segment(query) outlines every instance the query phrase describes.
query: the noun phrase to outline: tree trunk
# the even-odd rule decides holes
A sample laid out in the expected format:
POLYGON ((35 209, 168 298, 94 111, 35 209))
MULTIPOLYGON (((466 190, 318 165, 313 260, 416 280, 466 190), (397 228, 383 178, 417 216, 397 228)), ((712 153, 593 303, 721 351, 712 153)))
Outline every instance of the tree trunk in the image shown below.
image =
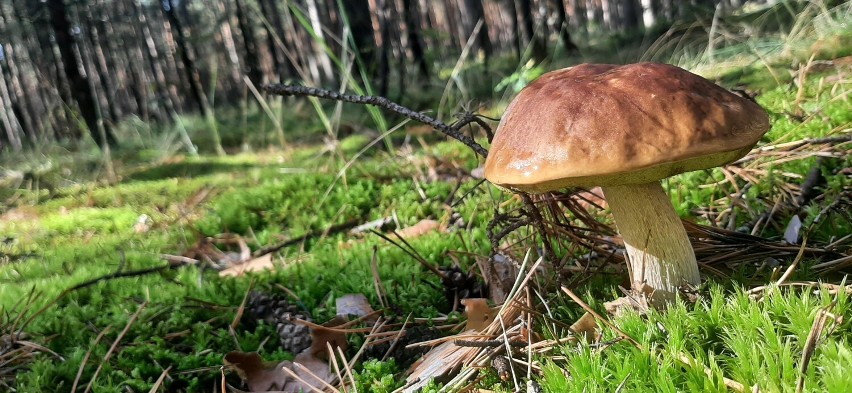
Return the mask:
MULTIPOLYGON (((86 27, 89 33, 89 43, 95 56, 94 62, 95 70, 97 74, 97 81, 102 87, 103 98, 100 102, 105 102, 109 115, 109 119, 114 123, 120 119, 120 114, 117 105, 115 84, 113 83, 107 63, 106 56, 102 46, 101 38, 104 32, 98 28, 95 23, 95 15, 94 17, 91 5, 85 5, 85 19, 86 27)), ((99 8, 104 6, 100 3, 99 8)), ((101 18, 105 17, 101 15, 101 18)))
MULTIPOLYGON (((13 151, 18 151, 22 150, 22 139, 21 135, 26 132, 22 128, 14 109, 16 105, 9 93, 7 86, 7 78, 6 73, 2 71, 4 67, 0 67, 0 120, 6 135, 6 141, 13 151)), ((0 150, 6 147, 0 143, 0 150)))
POLYGON ((242 70, 239 55, 237 51, 232 29, 231 24, 231 20, 228 8, 225 2, 219 2, 219 9, 220 15, 226 15, 222 19, 220 26, 220 30, 222 38, 222 44, 225 48, 226 56, 227 60, 230 65, 232 82, 236 86, 241 86, 244 88, 238 89, 241 92, 245 90, 244 82, 242 76, 242 70))
POLYGON ((10 80, 10 94, 19 98, 22 124, 24 134, 35 144, 42 133, 42 112, 36 109, 37 88, 32 88, 26 71, 20 65, 28 64, 27 53, 27 43, 19 28, 9 28, 8 22, 12 20, 4 7, 0 4, 0 18, 2 22, 0 26, 0 35, 7 37, 5 48, 0 42, 0 70, 4 67, 4 61, 10 80))
MULTIPOLYGON (((175 93, 175 89, 170 85, 166 77, 159 59, 159 53, 151 33, 145 13, 140 4, 134 1, 134 9, 137 14, 137 34, 144 40, 147 51, 147 63, 153 77, 154 85, 163 103, 167 115, 160 115, 160 118, 165 118, 175 112, 175 106, 178 101, 175 93)), ((144 58, 141 47, 137 46, 137 58, 141 60, 144 58)))
POLYGON ((641 22, 640 17, 639 8, 642 6, 638 4, 639 0, 623 0, 621 4, 621 8, 620 17, 623 27, 629 29, 633 29, 639 26, 640 22, 641 22))
POLYGON ((647 29, 652 27, 656 22, 656 17, 657 11, 656 7, 658 7, 659 1, 649 0, 641 0, 642 14, 643 25, 647 29))
POLYGON ((197 108, 203 113, 208 111, 206 98, 203 92, 199 76, 195 64, 195 57, 191 49, 187 44, 183 27, 180 21, 177 17, 174 6, 175 0, 162 0, 162 9, 165 15, 171 30, 184 69, 185 75, 189 82, 190 93, 197 108))
POLYGON ((376 6, 378 7, 377 12, 379 24, 380 39, 379 46, 379 62, 377 71, 374 75, 379 78, 379 87, 378 94, 381 96, 388 96, 390 69, 390 58, 391 44, 390 40, 391 22, 388 15, 387 0, 378 0, 376 6))
POLYGON ((246 74, 251 82, 257 87, 263 84, 263 72, 260 66, 259 53, 253 27, 248 17, 244 0, 235 0, 235 9, 238 22, 241 31, 246 53, 246 59, 245 63, 247 67, 246 74))
MULTIPOLYGON (((263 15, 267 19, 267 23, 263 23, 266 34, 266 42, 272 63, 275 76, 272 81, 278 82, 282 81, 287 73, 285 67, 286 60, 282 50, 276 45, 275 37, 279 35, 275 27, 275 22, 272 20, 278 16, 273 14, 270 5, 266 0, 259 0, 258 4, 263 15)), ((283 36, 278 38, 283 41, 283 36)))
POLYGON ((555 12, 556 20, 556 24, 558 28, 558 36, 564 47, 567 51, 572 52, 576 51, 578 48, 571 39, 569 31, 569 21, 564 2, 561 0, 550 0, 550 5, 555 12))
MULTIPOLYGON (((52 26, 49 13, 43 12, 44 4, 38 3, 37 7, 31 4, 27 9, 26 15, 20 8, 15 8, 16 18, 20 20, 32 19, 35 25, 31 27, 31 32, 38 43, 37 47, 42 49, 42 61, 39 67, 40 73, 55 82, 54 89, 47 88, 41 89, 45 102, 51 102, 51 113, 56 115, 51 118, 54 122, 54 136, 61 137, 78 138, 82 136, 84 130, 74 122, 75 115, 72 109, 74 100, 71 94, 70 84, 67 77, 63 71, 63 63, 55 41, 51 39, 50 33, 52 26), (54 99, 58 94, 59 102, 54 99)), ((25 29, 29 26, 24 24, 25 29)))
POLYGON ((101 149, 108 145, 114 147, 118 145, 117 140, 108 124, 103 123, 93 92, 86 75, 80 73, 80 68, 83 63, 74 49, 76 45, 75 39, 71 32, 66 10, 63 0, 47 0, 46 4, 50 15, 51 24, 53 28, 57 45, 58 45, 63 65, 64 72, 68 79, 71 89, 71 93, 78 106, 91 135, 101 149))
POLYGON ((258 0, 261 4, 266 6, 268 11, 264 11, 265 15, 270 19, 270 23, 274 26, 279 41, 276 46, 283 54, 285 59, 283 63, 286 67, 286 74, 289 76, 296 76, 298 73, 297 69, 298 63, 296 58, 288 56, 287 52, 293 53, 292 46, 293 41, 292 36, 286 32, 282 20, 281 12, 278 7, 278 0, 258 0))
POLYGON ((612 3, 615 0, 600 0, 600 10, 602 17, 602 22, 601 24, 604 30, 613 30, 614 25, 612 19, 613 14, 612 11, 613 6, 612 3))
POLYGON ((488 26, 485 20, 483 7, 481 0, 462 0, 457 3, 461 17, 461 26, 463 30, 463 37, 459 37, 465 42, 473 32, 478 22, 481 21, 482 25, 477 34, 474 44, 474 50, 481 51, 486 59, 490 57, 492 53, 492 47, 488 31, 488 26))
POLYGON ((215 118, 206 96, 203 93, 199 74, 194 61, 194 54, 190 49, 186 42, 185 33, 181 24, 176 15, 174 6, 175 0, 163 0, 162 5, 162 9, 174 33, 175 42, 180 52, 181 60, 184 66, 184 70, 189 81, 191 92, 208 125, 213 141, 215 151, 219 155, 225 154, 218 131, 215 118))
POLYGON ((373 33, 373 28, 370 16, 370 8, 367 0, 347 0, 342 2, 345 14, 356 49, 356 53, 360 59, 356 63, 358 72, 369 77, 375 73, 376 55, 376 44, 373 33))
POLYGON ((547 48, 544 36, 536 31, 532 7, 532 0, 517 0, 517 6, 519 13, 519 19, 521 19, 521 29, 528 45, 527 52, 530 58, 537 62, 543 61, 547 56, 547 48))
POLYGON ((414 61, 417 63, 419 72, 422 79, 420 79, 421 83, 426 82, 429 77, 429 66, 425 56, 424 43, 420 24, 419 11, 419 5, 417 0, 403 0, 404 16, 407 31, 408 43, 410 47, 414 61))
POLYGON ((502 13, 508 17, 509 23, 508 29, 512 44, 512 48, 514 52, 515 58, 519 61, 522 55, 522 45, 523 35, 519 29, 519 23, 515 1, 516 0, 500 0, 496 3, 501 13, 502 13))
MULTIPOLYGON (((310 42, 314 49, 314 59, 317 60, 319 68, 321 68, 327 81, 335 80, 329 56, 317 40, 312 39, 310 42)), ((320 41, 325 41, 325 34, 323 31, 323 24, 316 4, 316 0, 306 0, 309 19, 314 33, 318 36, 320 41)), ((344 0, 347 2, 350 0, 344 0)))

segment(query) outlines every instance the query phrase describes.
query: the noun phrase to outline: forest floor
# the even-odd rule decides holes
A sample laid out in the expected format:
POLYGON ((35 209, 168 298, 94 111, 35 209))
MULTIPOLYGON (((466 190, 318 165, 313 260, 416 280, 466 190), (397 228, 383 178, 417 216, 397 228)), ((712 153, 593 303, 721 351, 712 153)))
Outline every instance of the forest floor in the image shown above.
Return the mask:
MULTIPOLYGON (((500 243, 501 256, 491 263, 493 222, 501 229, 524 202, 482 181, 477 169, 483 163, 466 146, 425 133, 423 126, 406 123, 384 141, 363 121, 350 136, 296 143, 280 149, 196 157, 157 147, 114 158, 117 182, 68 181, 68 172, 104 171, 102 161, 82 161, 55 149, 28 162, 60 169, 30 180, 30 188, 0 196, 10 202, 0 217, 0 388, 21 391, 226 391, 294 390, 292 373, 308 380, 331 367, 330 379, 340 379, 339 391, 389 392, 407 385, 408 374, 441 376, 422 390, 519 391, 532 379, 546 392, 674 391, 782 391, 845 392, 852 383, 852 285, 847 284, 852 242, 851 204, 852 60, 842 51, 773 64, 728 67, 716 77, 727 87, 747 90, 770 113, 772 128, 748 157, 723 168, 678 175, 664 184, 680 216, 706 226, 692 231, 705 282, 690 300, 664 312, 627 310, 617 316, 607 314, 605 303, 619 297, 626 272, 621 262, 557 241, 564 263, 533 269, 541 236, 555 236, 525 226, 510 232, 500 243), (472 329, 495 340, 448 349, 455 339, 441 339, 472 329), (460 298, 502 297, 507 306, 497 310, 460 298), (491 269, 502 263, 512 273, 507 282, 491 269), (411 364, 433 346, 439 350, 418 366, 411 364), (325 345, 342 347, 330 359, 325 345), (285 362, 297 358, 310 372, 285 362), (581 302, 558 289, 566 286, 581 302)), ((585 204, 585 211, 603 225, 578 231, 601 240, 616 236, 607 210, 585 204)), ((311 112, 307 108, 288 114, 289 124, 308 135, 311 112)), ((254 126, 260 123, 237 116, 233 123, 254 126)), ((558 196, 567 199, 590 195, 567 192, 558 196)))

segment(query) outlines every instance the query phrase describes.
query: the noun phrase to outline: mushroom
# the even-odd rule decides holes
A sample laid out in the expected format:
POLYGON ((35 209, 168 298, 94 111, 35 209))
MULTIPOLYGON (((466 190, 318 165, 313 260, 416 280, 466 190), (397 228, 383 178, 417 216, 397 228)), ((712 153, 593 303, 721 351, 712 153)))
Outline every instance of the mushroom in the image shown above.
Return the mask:
POLYGON ((728 91, 701 77, 674 66, 655 63, 640 63, 625 66, 586 64, 547 73, 522 90, 507 108, 496 131, 484 169, 485 177, 498 187, 531 193, 541 193, 571 187, 601 186, 627 250, 628 266, 635 289, 651 289, 650 304, 663 306, 677 299, 680 285, 698 286, 700 279, 696 259, 685 230, 659 180, 681 173, 724 165, 745 155, 769 128, 768 115, 758 104, 728 91))

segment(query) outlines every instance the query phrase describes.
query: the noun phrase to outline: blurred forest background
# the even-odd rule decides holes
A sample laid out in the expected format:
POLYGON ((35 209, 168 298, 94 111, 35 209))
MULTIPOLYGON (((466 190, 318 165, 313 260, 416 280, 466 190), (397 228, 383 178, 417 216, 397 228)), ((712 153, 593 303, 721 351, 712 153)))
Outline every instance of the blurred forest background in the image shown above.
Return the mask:
MULTIPOLYGON (((123 144, 115 129, 129 120, 160 127, 181 122, 180 116, 191 112, 205 119, 211 150, 224 154, 214 108, 267 107, 259 89, 262 84, 283 82, 316 86, 335 86, 361 93, 382 95, 410 103, 417 94, 408 94, 434 81, 450 78, 445 68, 462 58, 473 59, 486 78, 497 75, 488 85, 523 67, 529 59, 537 63, 577 51, 579 47, 629 47, 629 41, 642 51, 662 35, 687 35, 696 28, 706 36, 719 19, 768 3, 763 1, 709 0, 335 0, 1 0, 0 13, 0 152, 16 151, 57 141, 68 143, 92 138, 100 148, 116 148, 123 144)), ((781 2, 776 18, 763 26, 793 21, 803 2, 781 2)), ((193 153, 195 148, 184 130, 178 142, 193 153)), ((704 47, 731 38, 718 32, 704 47)), ((284 143, 284 131, 278 124, 278 141, 284 143)))

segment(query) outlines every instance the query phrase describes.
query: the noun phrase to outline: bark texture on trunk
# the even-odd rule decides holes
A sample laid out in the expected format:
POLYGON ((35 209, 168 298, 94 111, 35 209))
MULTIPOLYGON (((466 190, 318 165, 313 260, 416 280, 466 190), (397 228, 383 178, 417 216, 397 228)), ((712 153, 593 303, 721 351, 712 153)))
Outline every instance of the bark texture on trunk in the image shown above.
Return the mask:
POLYGON ((46 3, 50 16, 51 23, 62 60, 64 72, 69 82, 71 89, 71 93, 78 106, 91 135, 102 149, 105 145, 117 146, 118 142, 108 124, 103 123, 92 88, 86 75, 80 72, 82 62, 74 49, 76 45, 75 38, 71 33, 71 29, 66 10, 63 0, 48 0, 46 3), (98 131, 103 128, 103 132, 98 131))

